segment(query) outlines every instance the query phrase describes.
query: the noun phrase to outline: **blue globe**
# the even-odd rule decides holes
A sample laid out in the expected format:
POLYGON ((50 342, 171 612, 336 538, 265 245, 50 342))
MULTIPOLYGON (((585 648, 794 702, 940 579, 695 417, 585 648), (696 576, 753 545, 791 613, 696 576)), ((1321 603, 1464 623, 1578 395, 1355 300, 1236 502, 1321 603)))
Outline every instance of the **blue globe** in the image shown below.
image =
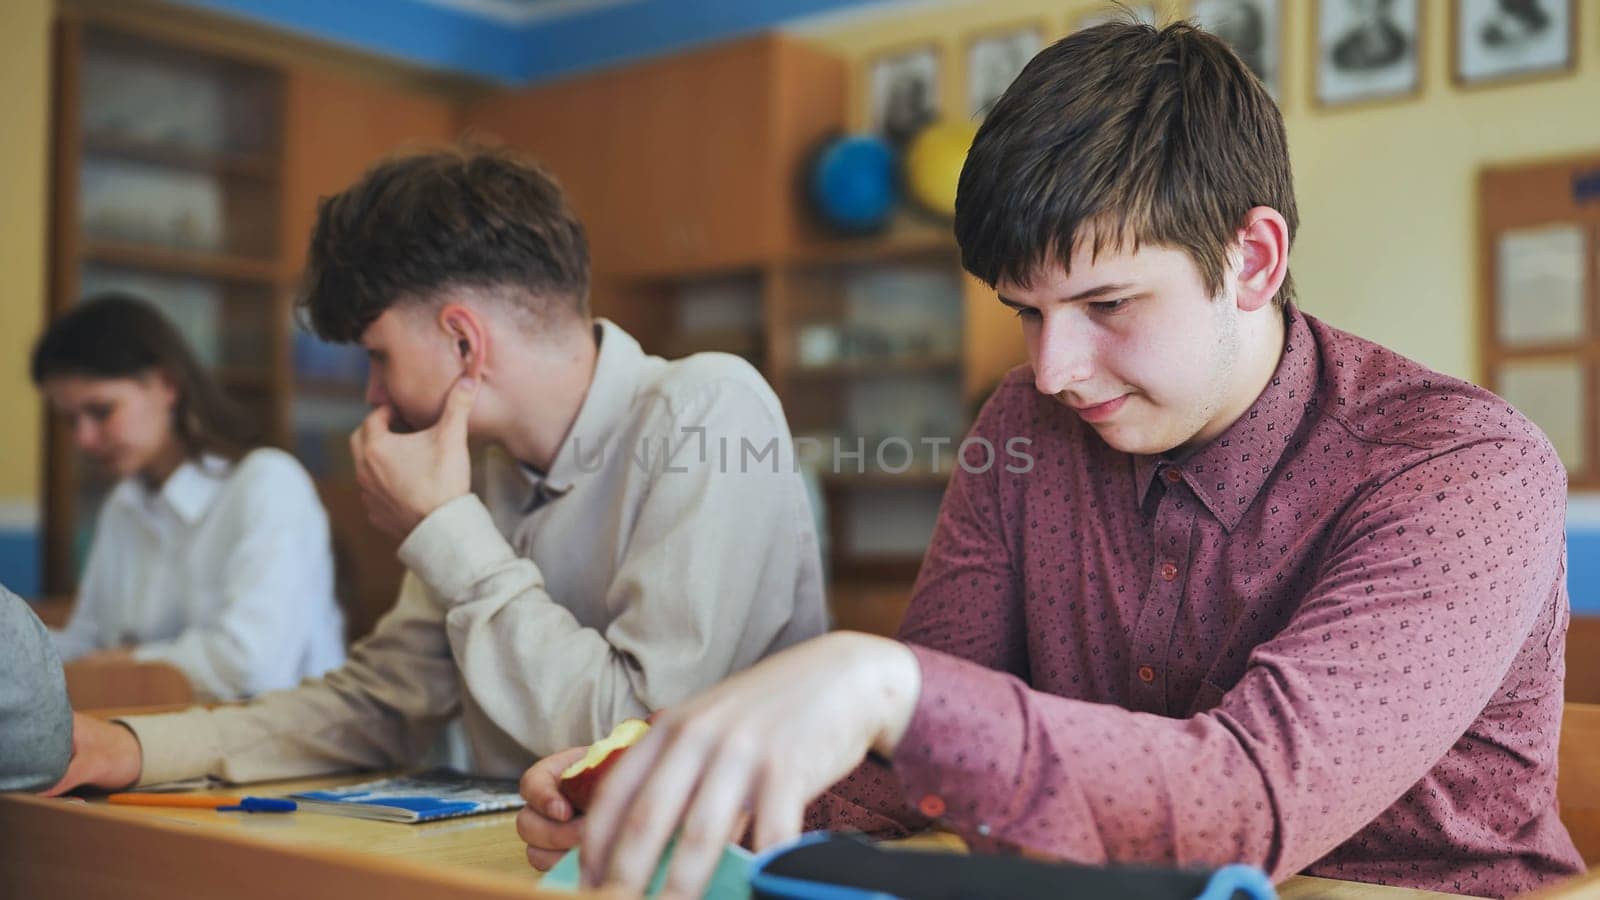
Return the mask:
POLYGON ((899 187, 894 150, 883 139, 869 135, 851 135, 828 141, 816 155, 807 179, 807 189, 811 203, 825 224, 836 231, 852 234, 868 233, 881 228, 887 223, 899 200, 899 187))

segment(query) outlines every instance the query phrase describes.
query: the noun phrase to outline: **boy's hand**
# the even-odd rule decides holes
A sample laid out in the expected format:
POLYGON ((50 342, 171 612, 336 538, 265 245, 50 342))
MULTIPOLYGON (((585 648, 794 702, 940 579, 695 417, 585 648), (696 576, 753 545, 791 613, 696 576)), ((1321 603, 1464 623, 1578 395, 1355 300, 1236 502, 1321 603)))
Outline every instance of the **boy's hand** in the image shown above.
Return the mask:
POLYGON ((587 748, 576 747, 547 756, 528 769, 521 778, 520 791, 527 804, 516 817, 517 832, 527 845, 526 852, 529 863, 538 871, 548 871, 573 847, 578 845, 582 824, 581 819, 575 818, 572 806, 559 792, 558 785, 561 773, 573 763, 582 758, 587 748))
POLYGON ((137 782, 142 770, 142 749, 133 732, 125 726, 79 713, 73 713, 72 757, 66 772, 54 786, 41 793, 45 796, 57 796, 83 784, 115 791, 125 788, 137 782))
POLYGON ((582 826, 584 884, 643 892, 669 839, 678 835, 662 898, 700 897, 730 837, 744 831, 743 814, 750 813, 756 850, 798 836, 807 803, 854 770, 869 750, 891 757, 910 722, 922 684, 917 658, 900 642, 857 633, 835 632, 789 648, 722 682, 680 707, 664 711, 647 736, 621 757, 600 785, 582 826))
POLYGON ((430 428, 406 435, 392 432, 394 409, 386 404, 375 409, 352 435, 350 442, 357 477, 369 520, 384 532, 404 539, 425 517, 449 501, 470 492, 470 455, 467 439, 467 424, 478 386, 477 380, 464 375, 452 387, 439 420, 430 428))

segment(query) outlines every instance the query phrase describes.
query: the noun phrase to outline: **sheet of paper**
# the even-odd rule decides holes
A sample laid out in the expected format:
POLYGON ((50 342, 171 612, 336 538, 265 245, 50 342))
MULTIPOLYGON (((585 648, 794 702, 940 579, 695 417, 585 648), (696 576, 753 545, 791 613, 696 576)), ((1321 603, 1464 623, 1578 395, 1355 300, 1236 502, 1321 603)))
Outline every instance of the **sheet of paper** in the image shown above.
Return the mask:
POLYGON ((1500 340, 1508 344, 1573 341, 1581 339, 1585 332, 1585 232, 1574 223, 1546 227, 1508 231, 1500 235, 1497 245, 1498 266, 1496 318, 1500 340))
POLYGON ((203 790, 219 787, 223 782, 204 776, 195 778, 165 782, 151 785, 141 786, 137 790, 142 793, 170 793, 203 790))

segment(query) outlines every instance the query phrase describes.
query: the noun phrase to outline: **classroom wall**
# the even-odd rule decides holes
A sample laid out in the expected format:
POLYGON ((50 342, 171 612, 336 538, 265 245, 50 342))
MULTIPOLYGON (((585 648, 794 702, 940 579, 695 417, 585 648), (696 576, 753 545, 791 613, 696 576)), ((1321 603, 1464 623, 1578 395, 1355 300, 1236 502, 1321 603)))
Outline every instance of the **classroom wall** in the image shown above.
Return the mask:
POLYGON ((27 352, 45 314, 47 247, 47 207, 50 86, 49 63, 51 0, 5 0, 0 6, 0 114, 4 135, 0 140, 0 273, 5 273, 0 302, 0 406, 7 424, 0 432, 0 583, 26 596, 37 590, 37 502, 41 481, 41 409, 26 372, 27 352))
MULTIPOLYGON (((1593 99, 1600 95, 1600 14, 1581 3, 1578 72, 1552 79, 1471 91, 1456 88, 1449 75, 1448 3, 1425 0, 1424 86, 1418 98, 1377 106, 1324 110, 1311 103, 1311 4, 1286 0, 1283 98, 1303 224, 1292 259, 1304 309, 1455 376, 1477 376, 1473 178, 1482 165, 1600 150, 1600 119, 1593 99)), ((0 143, 0 265, 8 287, 0 311, 0 403, 10 420, 0 437, 0 581, 28 594, 37 586, 36 508, 40 486, 41 412, 24 368, 26 350, 42 319, 45 292, 50 0, 5 0, 0 6, 0 112, 7 127, 0 143)), ((874 54, 931 41, 943 47, 946 110, 956 116, 963 105, 963 58, 969 34, 1028 21, 1041 21, 1052 39, 1102 3, 1052 0, 908 3, 810 21, 796 29, 804 36, 858 62, 853 98, 858 123, 864 116, 861 72, 874 54)), ((1574 605, 1600 612, 1600 501, 1579 498, 1569 528, 1574 605)), ((1167 3, 1168 14, 1181 11, 1182 3, 1167 3)))
MULTIPOLYGON (((1450 75, 1450 15, 1447 0, 1424 0, 1423 88, 1416 98, 1379 105, 1328 109, 1313 104, 1313 3, 1280 0, 1285 11, 1281 97, 1296 180, 1301 228, 1290 259, 1303 309, 1338 326, 1378 342, 1451 375, 1475 380, 1479 375, 1475 227, 1475 176, 1482 166, 1600 150, 1600 8, 1579 3, 1578 68, 1573 74, 1497 87, 1462 90, 1450 75)), ((1085 15, 1106 9, 1106 3, 1036 0, 977 3, 957 2, 897 7, 879 16, 870 12, 801 24, 796 33, 855 60, 853 119, 865 123, 865 70, 873 57, 935 42, 943 51, 941 101, 947 117, 965 115, 965 53, 970 35, 1037 21, 1045 23, 1047 40, 1062 36, 1085 15)), ((1569 519, 1569 585, 1576 608, 1600 614, 1600 499, 1576 498, 1569 519)), ((1165 16, 1182 15, 1184 2, 1158 3, 1165 16)))
MULTIPOLYGON (((1353 108, 1315 109, 1312 99, 1312 4, 1280 0, 1285 13, 1283 109, 1289 135, 1302 225, 1291 260, 1305 310, 1457 377, 1476 378, 1475 177, 1480 166, 1600 150, 1600 10, 1581 3, 1578 73, 1510 86, 1462 90, 1451 79, 1446 0, 1424 0, 1423 93, 1416 99, 1353 108)), ((947 116, 964 114, 964 57, 968 35, 1033 21, 1045 22, 1053 40, 1086 14, 1107 8, 1104 3, 1037 0, 898 6, 883 15, 862 14, 804 25, 801 35, 856 60, 855 121, 865 121, 863 74, 868 60, 881 53, 935 42, 943 48, 945 77, 942 98, 947 116)), ((1182 11, 1183 2, 1160 3, 1167 15, 1182 11)))

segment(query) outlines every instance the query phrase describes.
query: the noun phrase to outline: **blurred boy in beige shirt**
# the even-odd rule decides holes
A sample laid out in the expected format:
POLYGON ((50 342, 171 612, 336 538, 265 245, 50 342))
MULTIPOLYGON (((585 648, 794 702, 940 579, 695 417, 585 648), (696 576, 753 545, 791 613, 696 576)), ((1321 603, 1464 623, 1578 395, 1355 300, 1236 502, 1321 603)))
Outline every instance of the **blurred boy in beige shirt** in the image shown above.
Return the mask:
POLYGON ((320 337, 364 345, 371 361, 368 400, 376 409, 351 439, 359 483, 373 524, 404 538, 399 554, 408 571, 395 608, 351 652, 348 664, 320 679, 242 705, 107 722, 76 717, 77 753, 57 792, 83 783, 113 788, 207 775, 238 782, 407 764, 421 754, 447 720, 462 715, 476 770, 514 776, 536 757, 602 737, 617 721, 678 702, 770 653, 826 630, 816 535, 782 410, 758 372, 736 357, 707 353, 672 362, 646 355, 626 331, 589 315, 587 242, 558 185, 540 170, 504 154, 472 150, 391 159, 321 206, 311 244, 304 304, 320 337), (469 492, 469 437, 492 445, 482 499, 469 492))

